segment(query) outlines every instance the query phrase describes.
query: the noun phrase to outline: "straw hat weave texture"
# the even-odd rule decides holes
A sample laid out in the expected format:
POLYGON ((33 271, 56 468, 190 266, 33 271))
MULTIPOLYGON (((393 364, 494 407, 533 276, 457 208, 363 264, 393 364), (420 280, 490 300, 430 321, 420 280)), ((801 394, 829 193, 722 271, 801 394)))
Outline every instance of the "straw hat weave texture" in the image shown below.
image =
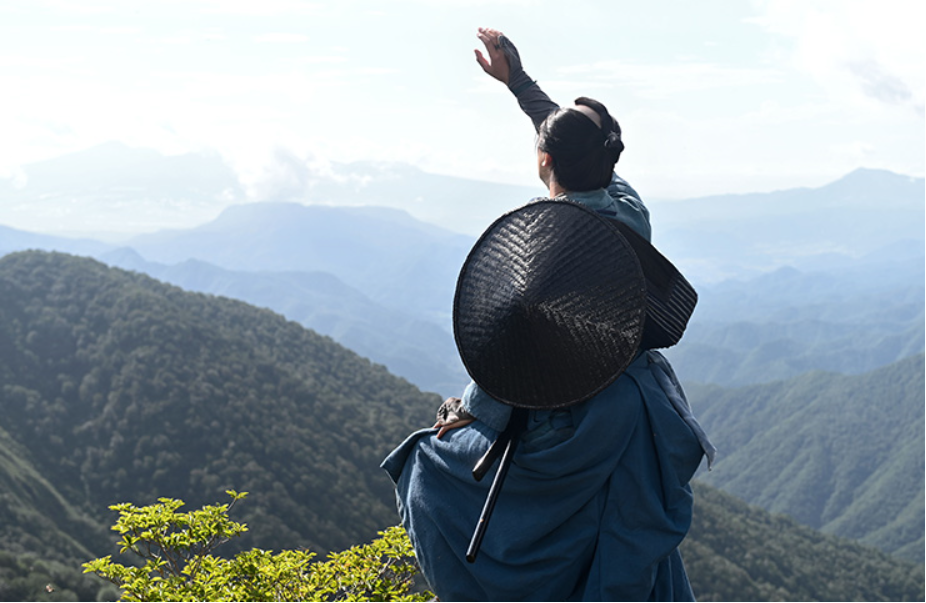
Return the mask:
POLYGON ((646 282, 639 262, 631 246, 611 221, 578 204, 567 201, 542 199, 510 212, 491 225, 473 247, 461 271, 454 301, 454 335, 464 364, 475 381, 493 398, 515 407, 540 409, 564 407, 589 399, 613 382, 628 366, 640 346, 646 314, 647 299, 646 282))

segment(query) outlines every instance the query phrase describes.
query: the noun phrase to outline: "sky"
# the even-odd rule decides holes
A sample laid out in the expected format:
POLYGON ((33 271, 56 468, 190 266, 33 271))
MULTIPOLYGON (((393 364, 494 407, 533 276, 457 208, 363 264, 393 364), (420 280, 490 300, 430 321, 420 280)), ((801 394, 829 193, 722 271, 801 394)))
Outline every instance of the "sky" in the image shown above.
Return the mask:
POLYGON ((268 189, 281 149, 323 173, 334 161, 406 162, 429 172, 505 183, 537 185, 533 130, 504 86, 485 75, 475 61, 476 28, 485 25, 504 31, 518 47, 527 73, 561 104, 584 95, 602 100, 622 125, 626 147, 618 171, 648 198, 668 199, 824 185, 859 167, 885 169, 916 177, 924 176, 925 3, 917 1, 805 0, 604 1, 452 0, 154 0, 0 0, 0 176, 25 186, 23 166, 113 140, 174 155, 194 151, 218 151, 234 168, 251 196, 268 189))

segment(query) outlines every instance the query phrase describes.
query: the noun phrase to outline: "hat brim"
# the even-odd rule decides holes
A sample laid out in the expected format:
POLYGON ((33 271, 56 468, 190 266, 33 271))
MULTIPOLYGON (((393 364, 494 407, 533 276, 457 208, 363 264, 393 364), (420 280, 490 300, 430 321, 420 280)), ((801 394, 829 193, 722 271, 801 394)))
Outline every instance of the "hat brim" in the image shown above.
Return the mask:
POLYGON ((489 396, 514 407, 534 409, 560 408, 588 400, 616 380, 636 355, 642 338, 646 314, 646 281, 632 246, 611 221, 578 204, 568 201, 543 199, 503 215, 486 230, 469 253, 458 278, 453 309, 454 336, 463 363, 472 378, 489 396))

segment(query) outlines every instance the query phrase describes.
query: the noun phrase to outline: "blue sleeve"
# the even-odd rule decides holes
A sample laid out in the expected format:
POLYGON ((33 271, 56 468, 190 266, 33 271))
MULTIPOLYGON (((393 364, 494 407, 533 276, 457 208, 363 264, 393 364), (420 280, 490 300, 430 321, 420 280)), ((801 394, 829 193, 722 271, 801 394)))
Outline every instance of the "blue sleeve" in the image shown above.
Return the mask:
POLYGON ((633 228, 648 241, 651 241, 651 234, 650 215, 639 194, 621 177, 614 173, 607 189, 609 195, 615 203, 616 219, 622 220, 633 228))
POLYGON ((462 400, 464 409, 487 426, 496 431, 503 431, 508 422, 511 411, 511 407, 496 400, 490 396, 475 383, 471 382, 464 392, 462 400))

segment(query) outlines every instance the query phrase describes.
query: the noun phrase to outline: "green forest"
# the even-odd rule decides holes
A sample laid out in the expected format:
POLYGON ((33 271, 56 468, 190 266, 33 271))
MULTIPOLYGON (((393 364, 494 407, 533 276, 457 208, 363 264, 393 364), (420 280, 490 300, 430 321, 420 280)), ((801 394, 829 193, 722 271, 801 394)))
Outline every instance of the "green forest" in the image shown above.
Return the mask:
MULTIPOLYGON (((440 400, 326 338, 268 311, 224 298, 190 293, 136 273, 109 268, 92 260, 57 253, 23 252, 0 257, 0 564, 0 600, 91 600, 116 594, 106 582, 80 573, 80 563, 115 552, 110 505, 121 502, 149 504, 161 497, 181 498, 193 507, 216 503, 227 489, 251 492, 236 519, 249 525, 248 533, 226 546, 228 554, 258 546, 270 550, 306 548, 322 553, 372 540, 378 531, 398 523, 391 483, 378 466, 384 456, 413 430, 430 424, 440 400)), ((782 516, 773 516, 708 486, 698 484, 695 523, 682 551, 701 600, 923 600, 923 568, 868 547, 814 531, 782 516)))
POLYGON ((425 426, 440 402, 331 341, 274 314, 235 301, 184 292, 141 275, 110 269, 96 262, 56 254, 28 253, 10 255, 2 259, 0 376, 4 411, 3 428, 27 453, 42 475, 66 501, 80 501, 73 511, 97 516, 115 501, 180 497, 192 505, 204 505, 229 488, 254 492, 245 521, 263 526, 263 542, 276 548, 303 546, 324 550, 339 549, 367 539, 396 518, 390 483, 378 463, 415 425, 425 426), (323 517, 310 511, 320 505, 331 508, 323 517))
POLYGON ((688 393, 701 421, 723 453, 713 472, 701 476, 709 483, 772 512, 785 513, 805 525, 836 535, 852 538, 918 563, 924 560, 924 435, 924 354, 918 354, 863 375, 845 375, 816 371, 790 380, 730 389, 713 386, 688 386, 688 393))

